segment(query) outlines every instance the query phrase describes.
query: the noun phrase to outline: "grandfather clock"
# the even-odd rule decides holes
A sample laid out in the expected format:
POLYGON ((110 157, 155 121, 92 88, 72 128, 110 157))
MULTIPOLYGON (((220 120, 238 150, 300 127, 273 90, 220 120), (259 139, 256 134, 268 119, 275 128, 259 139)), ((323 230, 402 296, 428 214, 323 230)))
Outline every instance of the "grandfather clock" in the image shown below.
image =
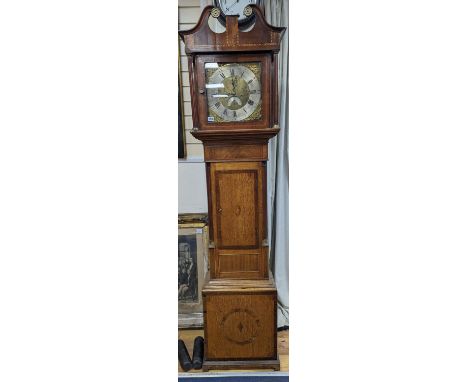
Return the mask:
POLYGON ((203 142, 208 193, 210 278, 202 290, 204 310, 205 358, 203 369, 279 369, 276 335, 277 293, 273 278, 268 268, 267 205, 266 194, 267 180, 268 141, 278 133, 278 73, 277 57, 284 28, 270 26, 265 20, 260 8, 254 5, 245 8, 244 14, 255 18, 255 24, 250 31, 239 31, 237 16, 226 16, 226 31, 217 34, 209 28, 209 18, 220 16, 220 10, 211 6, 205 7, 195 28, 178 32, 184 42, 188 58, 193 122, 192 135, 203 142))

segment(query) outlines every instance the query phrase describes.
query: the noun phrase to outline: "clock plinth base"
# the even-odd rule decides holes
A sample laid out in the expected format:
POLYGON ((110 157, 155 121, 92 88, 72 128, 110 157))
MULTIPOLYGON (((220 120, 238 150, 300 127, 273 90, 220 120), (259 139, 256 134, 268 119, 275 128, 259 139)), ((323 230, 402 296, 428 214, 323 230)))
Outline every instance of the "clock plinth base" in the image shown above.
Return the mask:
POLYGON ((276 371, 280 371, 280 363, 278 358, 274 360, 251 360, 229 361, 231 360, 223 361, 204 361, 203 366, 203 371, 218 370, 233 370, 235 369, 244 370, 267 369, 276 371))
POLYGON ((271 274, 268 279, 258 280, 251 280, 215 279, 208 282, 203 289, 204 318, 205 352, 204 370, 219 369, 270 369, 279 370, 279 364, 277 352, 277 291, 271 274))

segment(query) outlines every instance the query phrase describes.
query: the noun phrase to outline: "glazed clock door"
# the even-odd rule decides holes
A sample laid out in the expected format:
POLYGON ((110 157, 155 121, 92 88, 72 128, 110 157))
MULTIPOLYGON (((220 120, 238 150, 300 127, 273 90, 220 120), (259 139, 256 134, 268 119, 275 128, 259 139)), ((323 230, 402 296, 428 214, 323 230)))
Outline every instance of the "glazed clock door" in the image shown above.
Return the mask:
POLYGON ((214 262, 213 277, 218 278, 267 278, 267 248, 264 244, 265 228, 265 168, 262 162, 231 162, 229 163, 211 163, 210 170, 211 211, 215 249, 213 258, 214 262))
POLYGON ((215 56, 199 57, 197 62, 199 79, 198 104, 200 128, 205 129, 222 129, 265 128, 269 127, 270 106, 269 93, 271 77, 266 76, 270 68, 270 61, 265 55, 248 55, 240 57, 226 55, 222 56, 215 56))

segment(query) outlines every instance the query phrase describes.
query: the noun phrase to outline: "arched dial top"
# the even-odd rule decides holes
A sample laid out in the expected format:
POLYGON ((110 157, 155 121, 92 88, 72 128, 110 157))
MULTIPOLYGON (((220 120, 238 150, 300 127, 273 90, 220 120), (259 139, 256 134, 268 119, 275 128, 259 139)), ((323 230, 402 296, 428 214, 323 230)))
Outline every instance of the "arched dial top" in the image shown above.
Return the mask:
POLYGON ((223 122, 231 122, 252 121, 261 119, 262 115, 261 82, 261 62, 221 63, 205 63, 205 71, 207 103, 207 121, 216 123, 223 122))
POLYGON ((214 2, 215 6, 219 8, 221 12, 220 18, 220 22, 224 25, 226 24, 225 19, 226 15, 238 15, 238 23, 240 27, 248 27, 253 23, 255 19, 254 15, 250 6, 254 4, 259 6, 262 5, 263 0, 215 0, 214 2))
POLYGON ((251 7, 255 16, 255 23, 252 29, 241 33, 238 28, 238 16, 226 16, 226 31, 222 33, 217 33, 211 30, 209 24, 209 20, 211 12, 214 7, 210 6, 205 7, 196 26, 188 30, 178 32, 185 44, 185 50, 188 55, 199 53, 228 52, 247 52, 258 51, 279 52, 281 39, 284 33, 286 28, 282 27, 274 27, 267 23, 260 8, 252 4, 251 7))

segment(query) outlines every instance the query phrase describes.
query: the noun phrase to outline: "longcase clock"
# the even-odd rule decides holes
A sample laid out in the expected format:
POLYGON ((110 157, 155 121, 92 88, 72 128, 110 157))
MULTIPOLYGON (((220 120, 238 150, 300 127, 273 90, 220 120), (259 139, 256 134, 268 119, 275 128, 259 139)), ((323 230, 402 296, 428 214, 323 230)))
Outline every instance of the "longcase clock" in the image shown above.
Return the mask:
POLYGON ((245 9, 255 15, 255 23, 252 29, 246 32, 239 31, 238 16, 226 16, 226 32, 216 33, 209 28, 209 17, 219 17, 219 9, 209 6, 204 9, 196 26, 190 30, 178 32, 184 42, 188 59, 193 121, 192 135, 203 142, 208 194, 210 241, 209 247, 210 277, 203 289, 205 349, 204 370, 219 369, 247 369, 262 368, 279 370, 276 335, 277 293, 274 280, 268 267, 268 253, 266 188, 268 151, 268 141, 278 133, 278 73, 277 56, 285 28, 273 27, 266 22, 260 8, 254 5, 245 9))

